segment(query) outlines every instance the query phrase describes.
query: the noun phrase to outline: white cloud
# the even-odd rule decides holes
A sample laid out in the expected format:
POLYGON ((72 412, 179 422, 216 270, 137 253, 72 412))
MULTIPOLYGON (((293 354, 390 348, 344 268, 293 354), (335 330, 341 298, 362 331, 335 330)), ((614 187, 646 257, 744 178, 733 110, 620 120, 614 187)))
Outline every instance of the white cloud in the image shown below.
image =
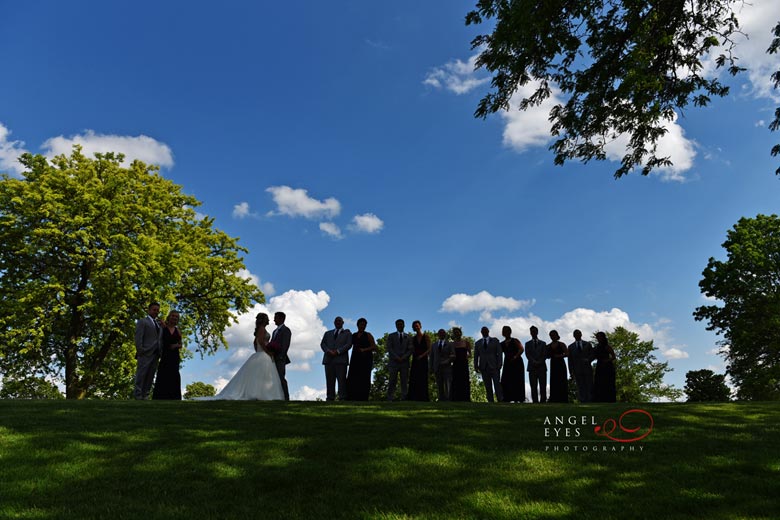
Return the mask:
POLYGON ((240 269, 237 274, 239 277, 247 279, 261 290, 267 298, 275 294, 275 289, 273 284, 269 282, 261 283, 260 278, 256 275, 245 269, 240 269))
POLYGON ((243 219, 247 217, 256 217, 257 213, 252 212, 250 209, 249 203, 246 202, 242 202, 233 206, 232 217, 239 219, 243 219))
POLYGON ((503 135, 503 143, 518 152, 522 152, 530 148, 545 145, 552 140, 549 116, 550 111, 555 105, 563 103, 559 89, 552 87, 551 96, 538 105, 531 106, 523 112, 518 109, 520 102, 523 98, 528 97, 538 88, 539 82, 533 81, 519 87, 517 91, 510 100, 509 110, 501 111, 500 115, 505 124, 503 135))
POLYGON ((24 167, 18 161, 18 157, 22 154, 27 152, 22 141, 15 141, 9 140, 11 131, 0 122, 0 172, 5 172, 18 177, 24 171, 24 167))
POLYGON ((171 168, 174 164, 172 150, 165 144, 145 135, 133 136, 125 136, 101 134, 97 134, 92 130, 87 130, 82 134, 69 137, 60 136, 51 138, 45 141, 42 146, 45 155, 50 158, 59 155, 70 155, 73 144, 81 144, 84 155, 91 157, 95 153, 115 152, 125 154, 125 160, 123 164, 129 165, 135 158, 147 164, 153 164, 165 168, 171 168))
POLYGON ((738 65, 748 68, 747 74, 752 88, 752 94, 757 97, 768 98, 780 103, 780 92, 773 88, 769 75, 778 70, 779 54, 770 55, 766 53, 772 39, 772 29, 780 19, 780 3, 776 0, 753 0, 749 2, 739 2, 735 4, 737 17, 740 23, 740 30, 747 34, 748 38, 737 35, 735 39, 736 43, 735 53, 739 58, 738 65))
POLYGON ((662 353, 666 358, 671 359, 685 359, 689 358, 689 354, 678 348, 674 347, 662 351, 662 353))
POLYGON ((353 222, 352 229, 359 232, 372 233, 370 234, 377 233, 383 229, 385 223, 373 213, 367 213, 354 216, 352 222, 353 222))
POLYGON ((335 224, 331 222, 321 222, 319 225, 319 229, 326 234, 330 236, 335 239, 339 239, 343 238, 340 228, 335 224))
POLYGON ((256 304, 250 311, 239 316, 238 321, 226 330, 225 337, 230 349, 229 355, 216 363, 217 378, 212 384, 216 387, 227 382, 254 351, 253 346, 253 337, 256 314, 263 312, 268 314, 271 323, 267 329, 269 333, 274 329, 273 316, 276 311, 286 312, 286 324, 292 331, 291 344, 288 354, 291 360, 288 371, 300 370, 308 372, 311 368, 310 361, 320 352, 319 343, 326 329, 318 313, 328 306, 330 296, 324 291, 314 292, 310 290, 299 291, 291 290, 269 299, 268 304, 256 304))
POLYGON ((334 198, 328 198, 322 201, 309 197, 307 190, 303 189, 294 189, 288 186, 271 186, 265 190, 273 195, 273 199, 277 206, 277 210, 268 214, 271 215, 285 215, 293 217, 303 217, 311 219, 320 218, 332 218, 340 214, 341 208, 340 202, 334 198))
POLYGON ((446 89, 458 95, 465 94, 482 85, 490 81, 490 77, 478 77, 475 70, 475 64, 478 57, 478 53, 469 58, 466 62, 456 59, 436 68, 429 72, 423 83, 438 89, 446 89))
POLYGON ((304 401, 325 400, 326 396, 326 391, 324 388, 320 389, 315 389, 308 386, 304 385, 290 396, 292 401, 304 401))
POLYGON ((531 306, 535 303, 534 300, 517 300, 513 298, 497 296, 491 295, 488 291, 482 291, 476 294, 470 295, 460 293, 451 295, 443 302, 440 312, 456 312, 463 314, 470 312, 485 311, 493 311, 503 309, 510 311, 526 308, 531 306))

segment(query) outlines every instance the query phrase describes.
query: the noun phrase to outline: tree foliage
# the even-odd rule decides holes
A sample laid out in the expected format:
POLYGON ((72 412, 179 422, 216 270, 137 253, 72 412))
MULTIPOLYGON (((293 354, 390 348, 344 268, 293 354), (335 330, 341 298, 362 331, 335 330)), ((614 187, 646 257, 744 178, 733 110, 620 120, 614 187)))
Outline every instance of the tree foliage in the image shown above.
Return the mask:
MULTIPOLYGON (((617 402, 648 402, 654 400, 664 399, 675 400, 681 397, 682 391, 664 383, 663 379, 665 374, 672 371, 668 366, 668 362, 658 362, 653 353, 655 349, 653 341, 640 341, 638 334, 620 326, 608 334, 609 343, 615 351, 616 357, 616 378, 617 402)), ((594 346, 596 341, 594 334, 594 346)))
POLYGON ((237 240, 214 228, 212 219, 195 215, 198 200, 181 192, 181 187, 160 176, 156 167, 136 161, 124 168, 122 154, 104 153, 88 159, 76 145, 70 156, 59 155, 49 162, 44 156, 25 154, 19 160, 27 168, 20 180, 4 175, 0 181, 0 327, 0 370, 10 377, 21 374, 54 375, 64 378, 67 398, 101 397, 120 398, 129 397, 135 365, 133 339, 134 321, 143 316, 150 301, 160 301, 164 310, 175 308, 181 312, 183 334, 199 353, 211 353, 224 344, 223 330, 236 319, 233 311, 243 312, 264 295, 238 272, 245 268, 237 240))
POLYGON ((2 386, 0 389, 0 399, 63 399, 64 397, 56 385, 48 381, 41 377, 31 376, 18 379, 12 379, 7 377, 3 377, 2 386))
POLYGON ((694 313, 696 320, 706 320, 708 329, 724 336, 722 352, 727 362, 727 372, 737 388, 737 398, 747 400, 780 400, 780 218, 775 215, 758 215, 754 218, 741 218, 729 232, 722 246, 726 251, 727 259, 723 261, 710 258, 699 285, 703 294, 718 302, 698 307, 694 313))
POLYGON ((687 402, 725 402, 729 401, 730 395, 730 391, 728 387, 725 383, 725 375, 720 374, 716 374, 712 371, 707 369, 691 371, 686 373, 686 382, 684 390, 687 397, 687 402))
POLYGON ((203 382, 198 381, 186 385, 183 398, 186 400, 193 399, 197 397, 210 397, 216 395, 216 390, 214 386, 203 382))
MULTIPOLYGON (((466 18, 466 25, 495 21, 492 32, 473 38, 472 47, 481 51, 475 64, 492 73, 492 90, 481 99, 475 113, 478 118, 509 108, 512 97, 523 86, 531 87, 518 103, 520 111, 541 104, 557 89, 565 100, 551 109, 552 134, 558 138, 552 146, 556 165, 574 159, 585 161, 606 159, 605 146, 621 135, 629 136, 627 150, 614 177, 620 177, 640 166, 645 176, 655 168, 671 165, 669 158, 657 155, 657 140, 666 133, 665 125, 688 106, 706 106, 713 96, 726 96, 730 90, 716 78, 708 77, 703 68, 702 59, 717 52, 716 65, 734 75, 743 70, 732 53, 734 36, 740 28, 733 9, 741 2, 737 0, 656 0, 648 2, 629 0, 480 0, 466 18)), ((780 27, 773 29, 776 37, 767 52, 774 53, 780 49, 780 27)), ((780 114, 778 110, 772 130, 780 129, 780 114)), ((780 85, 779 71, 772 76, 776 86, 780 85)), ((772 152, 780 153, 780 144, 772 152)))

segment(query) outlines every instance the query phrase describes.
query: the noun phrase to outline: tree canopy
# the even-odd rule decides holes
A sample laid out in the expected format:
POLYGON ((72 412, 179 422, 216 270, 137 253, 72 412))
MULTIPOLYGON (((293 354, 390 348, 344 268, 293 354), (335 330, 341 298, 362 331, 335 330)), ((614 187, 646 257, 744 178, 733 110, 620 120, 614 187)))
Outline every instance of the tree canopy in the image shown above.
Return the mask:
POLYGON ((198 397, 210 397, 216 395, 216 390, 213 385, 198 381, 186 385, 184 396, 183 397, 186 401, 198 397))
POLYGON ((664 383, 663 379, 665 374, 672 371, 668 366, 668 362, 658 362, 653 353, 655 349, 653 341, 641 341, 638 334, 620 326, 614 329, 608 336, 609 343, 615 351, 616 357, 616 378, 617 402, 645 402, 661 399, 677 400, 681 395, 681 391, 664 383))
POLYGON ((40 155, 23 154, 19 161, 27 168, 20 179, 3 176, 0 182, 0 327, 0 370, 9 378, 31 375, 60 377, 64 380, 67 398, 102 397, 129 397, 135 367, 133 333, 135 320, 143 316, 150 301, 160 302, 164 311, 175 308, 181 313, 180 329, 199 353, 211 353, 225 344, 223 332, 236 319, 234 312, 243 312, 264 298, 260 290, 239 273, 245 267, 241 255, 246 252, 235 239, 213 227, 213 219, 198 216, 193 209, 201 203, 193 197, 183 194, 181 187, 159 175, 158 168, 136 161, 124 168, 122 154, 98 153, 92 159, 85 156, 77 145, 69 156, 61 155, 50 161, 40 155))
MULTIPOLYGON (((559 165, 573 159, 585 161, 606 159, 605 147, 620 136, 628 136, 628 146, 614 177, 620 177, 641 166, 642 175, 646 175, 656 168, 671 165, 670 158, 657 155, 657 142, 666 132, 666 125, 688 106, 706 106, 713 98, 727 95, 730 89, 718 79, 705 73, 703 59, 717 52, 714 63, 734 75, 743 70, 732 52, 739 25, 733 9, 738 0, 654 0, 649 2, 628 0, 480 0, 466 18, 466 25, 495 22, 492 32, 473 38, 472 48, 480 50, 476 65, 492 73, 492 89, 479 103, 474 116, 483 118, 498 111, 510 109, 510 101, 520 87, 529 86, 531 92, 517 101, 520 111, 542 103, 558 90, 566 101, 551 108, 552 135, 557 137, 551 148, 559 165)), ((780 50, 780 27, 774 29, 775 40, 766 52, 774 53, 780 50)), ((780 129, 780 107, 771 128, 780 129)), ((771 76, 777 88, 780 84, 779 71, 771 76)), ((779 145, 772 150, 773 155, 780 153, 779 145)))
POLYGON ((729 401, 730 395, 730 391, 728 387, 725 383, 725 376, 721 374, 716 374, 712 371, 707 369, 691 371, 686 373, 686 382, 684 390, 687 397, 687 402, 724 402, 729 401))
POLYGON ((727 259, 723 261, 710 258, 699 285, 703 294, 715 302, 696 308, 694 318, 707 322, 707 329, 723 335, 722 352, 727 362, 727 372, 737 388, 737 398, 752 400, 780 400, 780 218, 775 215, 759 215, 754 218, 741 218, 729 232, 722 246, 726 251, 727 259))

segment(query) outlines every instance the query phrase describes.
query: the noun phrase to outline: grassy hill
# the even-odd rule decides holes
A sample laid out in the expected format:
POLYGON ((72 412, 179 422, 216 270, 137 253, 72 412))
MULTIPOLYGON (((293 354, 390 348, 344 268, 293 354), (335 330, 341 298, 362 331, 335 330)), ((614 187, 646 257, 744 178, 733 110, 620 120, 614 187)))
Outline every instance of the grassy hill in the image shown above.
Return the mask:
POLYGON ((622 425, 633 432, 616 429, 611 436, 625 439, 651 432, 639 442, 617 442, 596 434, 610 429, 608 421, 635 407, 628 405, 492 405, 484 404, 212 402, 0 401, 0 518, 108 518, 112 519, 169 518, 509 518, 704 518, 780 518, 780 406, 775 403, 727 404, 638 404, 653 418, 641 413, 628 414, 622 425))

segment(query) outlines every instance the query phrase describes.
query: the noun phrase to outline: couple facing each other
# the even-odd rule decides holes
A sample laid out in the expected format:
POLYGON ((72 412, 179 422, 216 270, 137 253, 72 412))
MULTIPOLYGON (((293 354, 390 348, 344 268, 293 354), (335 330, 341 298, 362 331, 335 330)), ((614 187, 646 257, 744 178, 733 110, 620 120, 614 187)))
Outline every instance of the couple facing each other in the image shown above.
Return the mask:
POLYGON ((288 386, 285 378, 286 366, 290 361, 288 354, 291 337, 291 331, 284 323, 286 316, 283 312, 276 312, 274 316, 274 322, 277 326, 272 335, 266 329, 269 323, 268 315, 264 313, 257 314, 254 336, 254 345, 255 353, 251 355, 221 391, 215 396, 204 400, 289 400, 288 386))

